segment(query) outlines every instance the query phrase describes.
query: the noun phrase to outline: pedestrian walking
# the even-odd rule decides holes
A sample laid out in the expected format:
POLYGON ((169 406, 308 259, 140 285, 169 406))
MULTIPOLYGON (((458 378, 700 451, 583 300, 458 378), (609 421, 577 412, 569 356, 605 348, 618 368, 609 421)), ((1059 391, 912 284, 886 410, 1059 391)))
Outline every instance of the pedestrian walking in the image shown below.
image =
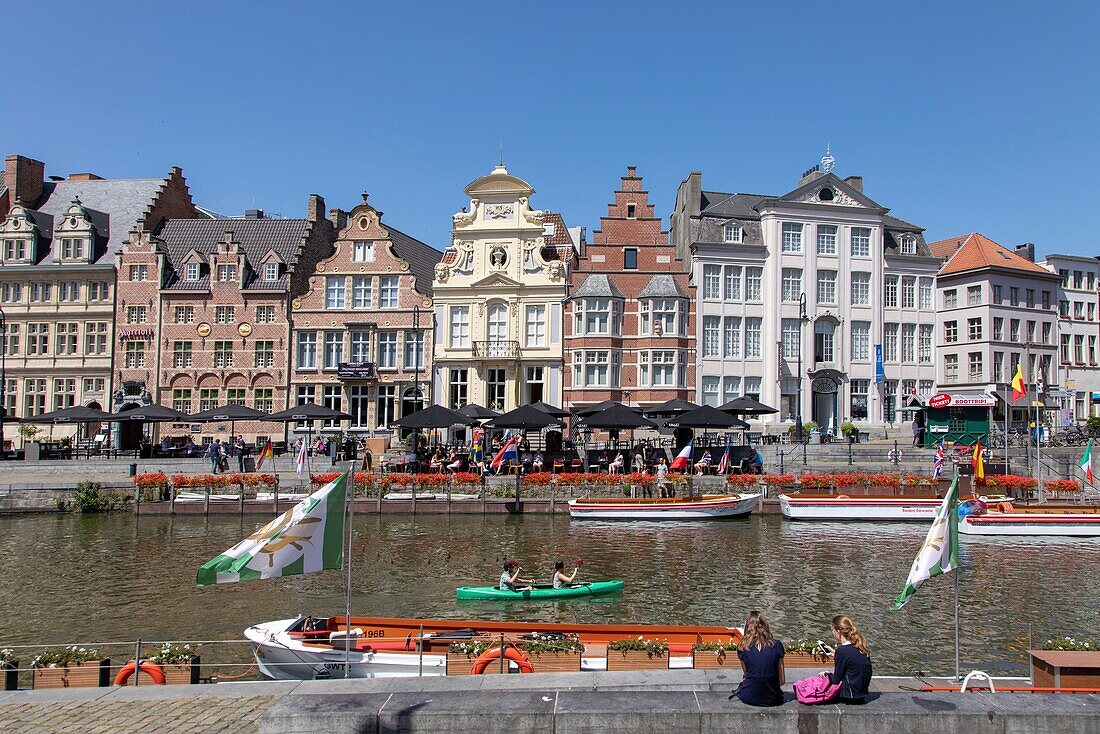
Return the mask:
POLYGON ((243 437, 243 435, 238 435, 234 441, 233 445, 234 451, 236 454, 240 473, 244 473, 244 462, 246 447, 243 437))
POLYGON ((912 423, 913 439, 913 446, 919 446, 923 444, 923 433, 924 429, 918 417, 914 419, 912 423))
POLYGON ((210 445, 208 452, 208 457, 211 462, 211 469, 212 473, 217 474, 221 458, 221 444, 220 439, 215 439, 210 445))

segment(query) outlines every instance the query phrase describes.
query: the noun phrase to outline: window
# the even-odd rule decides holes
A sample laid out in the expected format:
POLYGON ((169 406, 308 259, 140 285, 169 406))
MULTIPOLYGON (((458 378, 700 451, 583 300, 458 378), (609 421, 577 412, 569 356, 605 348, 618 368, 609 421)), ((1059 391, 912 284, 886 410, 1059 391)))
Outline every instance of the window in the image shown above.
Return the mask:
POLYGON ((801 321, 798 319, 782 319, 781 328, 781 350, 783 359, 795 360, 800 356, 801 326, 801 321))
POLYGON ((913 255, 917 254, 917 241, 915 235, 907 234, 902 236, 900 243, 900 254, 913 255))
POLYGON ((263 276, 263 280, 267 282, 276 282, 279 278, 279 265, 275 262, 269 262, 264 265, 263 276))
POLYGON ((1079 334, 1074 336, 1074 344, 1073 361, 1077 364, 1084 364, 1084 335, 1079 334))
POLYGON ((380 284, 380 297, 379 308, 398 308, 398 276, 384 276, 379 278, 380 284))
POLYGON ((933 306, 933 278, 919 278, 919 308, 922 310, 932 310, 933 306))
POLYGON ((1082 301, 1074 301, 1073 303, 1074 319, 1084 319, 1084 310, 1082 301))
POLYGON ((525 311, 525 345, 529 347, 544 347, 546 344, 546 307, 543 305, 527 305, 525 311))
POLYGON ((1083 271, 1077 270, 1073 270, 1073 287, 1076 289, 1082 289, 1083 285, 1083 271))
POLYGON ((856 305, 865 306, 870 305, 870 286, 871 274, 864 272, 853 272, 851 275, 851 304, 856 305))
POLYGON ((895 275, 886 275, 884 281, 884 306, 890 308, 896 308, 898 305, 898 288, 899 278, 895 275))
POLYGON ((837 275, 836 271, 830 270, 818 270, 817 299, 818 303, 827 304, 834 304, 837 302, 836 293, 836 279, 837 275))
POLYGON ((1059 275, 1062 280, 1062 285, 1065 289, 1070 287, 1070 272, 1065 269, 1059 269, 1059 275))
POLYGON ((704 265, 703 290, 703 298, 707 300, 719 300, 721 297, 721 288, 722 284, 721 279, 722 267, 717 265, 704 265))
POLYGON ((192 341, 175 341, 173 344, 173 368, 187 368, 191 367, 193 363, 192 352, 192 341))
POLYGON ((932 364, 932 324, 922 324, 920 332, 919 341, 916 348, 917 359, 923 364, 932 364))
POLYGON ((131 325, 138 324, 144 324, 147 320, 147 306, 127 306, 126 311, 126 323, 131 325))
POLYGON ((78 354, 79 330, 79 324, 66 322, 61 322, 56 324, 55 353, 60 356, 78 354))
POLYGON ((713 407, 719 407, 720 377, 714 376, 703 376, 701 386, 702 404, 713 407))
POLYGON ((948 354, 944 356, 944 377, 946 383, 954 383, 958 382, 958 355, 952 354, 948 354))
POLYGON ((1060 340, 1061 352, 1061 361, 1064 363, 1069 363, 1070 361, 1071 334, 1061 334, 1060 340))
POLYGON ((30 302, 48 302, 52 300, 52 283, 47 283, 34 282, 30 284, 30 291, 29 298, 30 302))
POLYGON ((48 354, 49 348, 49 324, 45 323, 29 323, 27 326, 27 355, 44 355, 48 354))
MULTIPOLYGON (((575 304, 575 315, 576 333, 581 334, 610 334, 611 302, 606 299, 585 299, 575 304)), ((646 303, 642 303, 645 309, 646 303)))
POLYGON ((871 232, 870 228, 856 227, 851 228, 851 255, 854 257, 870 257, 870 246, 871 232))
POLYGON ((59 297, 61 302, 75 303, 80 301, 80 294, 81 286, 80 282, 71 281, 67 282, 61 282, 59 285, 59 297))
POLYGON ((253 406, 255 410, 270 413, 273 409, 273 388, 255 388, 253 392, 253 406))
POLYGON ((967 320, 968 330, 968 339, 971 341, 977 341, 982 339, 983 331, 982 318, 971 318, 967 320))
POLYGON ((396 385, 381 385, 377 388, 376 409, 376 421, 379 428, 388 428, 391 422, 397 418, 396 412, 397 408, 396 385))
POLYGON ((741 286, 742 268, 739 266, 726 266, 724 270, 724 299, 728 302, 735 302, 741 300, 741 286))
POLYGON ((1036 322, 1032 320, 1028 320, 1026 323, 1026 332, 1027 342, 1035 342, 1035 330, 1036 322))
POLYGON ((624 248, 623 252, 624 264, 624 270, 634 270, 638 269, 638 252, 637 248, 624 248))
POLYGON ((199 388, 199 411, 202 412, 215 409, 219 406, 219 390, 216 388, 199 388))
POLYGON ((215 321, 219 324, 229 324, 235 322, 235 308, 232 306, 215 306, 215 321))
POLYGON ((1069 318, 1070 312, 1070 302, 1067 300, 1059 300, 1059 314, 1061 318, 1069 318))
POLYGON ((508 321, 508 309, 506 305, 501 303, 496 303, 488 307, 487 328, 487 332, 488 340, 492 343, 498 343, 507 341, 509 336, 508 321))
POLYGON ((992 333, 991 338, 995 341, 1003 340, 1003 333, 1004 319, 1001 317, 993 317, 992 333))
POLYGON ((349 406, 348 411, 351 416, 351 428, 358 429, 366 429, 370 428, 368 416, 370 397, 370 390, 368 386, 364 385, 352 385, 348 387, 349 401, 349 406))
POLYGON ((979 382, 983 380, 984 371, 983 366, 983 356, 981 352, 970 352, 968 356, 969 368, 969 380, 972 382, 979 382))
POLYGON ((200 267, 199 263, 187 263, 185 270, 185 280, 192 282, 198 281, 200 277, 200 267))
POLYGON ((627 204, 627 218, 631 218, 631 219, 635 218, 636 214, 636 204, 632 203, 627 204))
MULTIPOLYGON (((342 402, 343 392, 342 385, 324 385, 322 389, 322 405, 336 411, 342 411, 342 402)), ((321 422, 323 428, 335 428, 339 427, 339 420, 325 420, 321 422)))
POLYGON ((912 276, 905 276, 901 278, 902 300, 902 308, 913 309, 916 305, 915 294, 916 288, 916 278, 912 276))
POLYGON ((896 323, 887 323, 884 325, 883 358, 885 362, 898 362, 898 337, 899 325, 896 323))
POLYGON ((943 300, 945 309, 957 307, 957 290, 953 289, 943 291, 943 300))
POLYGON ((24 380, 24 416, 36 415, 45 412, 47 382, 45 378, 29 378, 24 380))
POLYGON ((761 351, 762 318, 757 317, 745 318, 745 339, 744 354, 745 358, 753 358, 758 359, 762 356, 761 351))
POLYGON ((276 319, 276 307, 273 305, 261 305, 256 307, 255 314, 255 321, 258 323, 274 323, 276 319))
POLYGON ((993 352, 992 365, 992 371, 991 378, 993 382, 998 382, 1002 381, 1004 377, 1003 372, 1003 352, 993 352))
POLYGON ((749 267, 745 269, 745 301, 752 303, 758 303, 762 302, 762 285, 763 269, 759 267, 749 267))
POLYGON ((346 279, 342 276, 326 276, 325 297, 325 309, 343 309, 345 304, 345 293, 346 279))
POLYGON ((641 318, 643 333, 651 333, 656 336, 669 335, 682 335, 685 319, 678 318, 682 307, 681 302, 675 299, 652 299, 641 302, 642 307, 641 318))
POLYGON ((640 383, 656 387, 671 387, 677 385, 676 375, 677 357, 677 352, 672 350, 665 350, 661 351, 640 352, 640 383))
POLYGON ((785 302, 798 302, 802 291, 802 270, 797 268, 783 268, 781 276, 782 278, 782 300, 785 302))
POLYGON ((489 408, 503 410, 506 403, 506 373, 505 369, 501 367, 486 369, 486 394, 490 404, 489 408))
POLYGON ((330 370, 335 370, 343 360, 343 347, 344 345, 343 332, 339 331, 325 331, 324 336, 323 359, 323 369, 330 370))
POLYGON ((1013 306, 1019 306, 1019 287, 1010 287, 1010 304, 1013 306))
POLYGON ((720 357, 720 342, 721 318, 717 316, 705 316, 703 319, 703 358, 715 358, 720 357))
POLYGON ((233 264, 222 264, 218 266, 218 280, 221 282, 232 282, 237 281, 237 266, 233 264))
POLYGON ((172 390, 172 406, 175 411, 187 414, 192 412, 191 406, 192 398, 192 390, 188 388, 178 388, 172 390))
POLYGON ((214 341, 213 366, 216 368, 227 368, 233 366, 233 341, 214 341))
POLYGON ((820 255, 835 255, 836 251, 837 227, 830 225, 818 225, 817 230, 817 253, 820 255))
POLYGON ((423 333, 419 331, 406 331, 404 334, 404 366, 406 370, 423 370, 424 366, 424 352, 423 333))
POLYGON ((451 348, 469 348, 470 333, 469 306, 453 307, 450 310, 450 339, 449 343, 451 348))
POLYGON ((733 223, 726 223, 723 228, 723 238, 725 243, 742 243, 743 232, 742 228, 739 224, 733 223))
POLYGON ((20 344, 20 326, 18 323, 6 322, 6 330, 4 334, 3 352, 9 356, 19 354, 20 344))
POLYGON ((449 407, 453 410, 457 410, 464 407, 468 404, 468 368, 449 368, 449 407))
POLYGON ((1051 291, 1047 290, 1043 290, 1041 295, 1042 301, 1042 309, 1050 309, 1051 307, 1052 298, 1051 291))
POLYGON ((297 367, 300 369, 316 369, 317 363, 317 336, 316 332, 299 332, 297 336, 297 367))
MULTIPOLYGON (((228 388, 226 391, 226 399, 227 403, 231 404, 246 405, 246 392, 245 388, 228 388)), ((312 392, 309 393, 312 397, 312 392)))
POLYGON ((377 365, 379 369, 397 369, 397 350, 398 336, 396 332, 378 332, 377 337, 377 365))
POLYGON ((1097 363, 1097 337, 1093 335, 1089 335, 1088 340, 1088 360, 1090 365, 1095 366, 1097 363))
POLYGON ((992 285, 992 303, 997 304, 1001 303, 1003 294, 1001 285, 992 285))
POLYGON ((738 317, 725 317, 723 327, 723 353, 725 358, 738 358, 741 354, 741 319, 738 317))
POLYGON ((586 351, 576 353, 574 364, 574 381, 579 385, 585 387, 605 387, 609 385, 610 363, 610 354, 606 351, 586 351))
POLYGON ((740 396, 740 378, 735 376, 723 376, 723 395, 722 404, 727 403, 740 396))
POLYGON ((254 342, 254 367, 261 368, 269 368, 274 366, 274 342, 269 340, 258 340, 254 342))
POLYGON ((944 322, 944 343, 954 343, 958 341, 958 322, 954 320, 944 322))
POLYGON ((523 400, 525 404, 533 404, 544 400, 545 394, 545 369, 541 366, 526 366, 524 370, 523 400))
POLYGON ((916 324, 908 323, 904 323, 901 327, 901 361, 904 363, 912 363, 916 361, 916 324))
POLYGON ((855 360, 864 361, 869 360, 870 356, 870 322, 858 321, 853 321, 851 324, 851 358, 854 362, 855 360))
POLYGON ((137 341, 127 341, 125 351, 125 366, 130 369, 143 368, 145 365, 145 358, 144 343, 137 341))
POLYGON ((131 265, 129 269, 130 275, 129 281, 135 282, 148 281, 148 265, 131 265))
POLYGON ((374 249, 374 242, 370 241, 353 241, 353 262, 374 262, 375 258, 374 249))
POLYGON ((370 333, 366 331, 352 331, 350 334, 350 343, 351 347, 350 356, 350 361, 354 363, 369 362, 370 344, 370 333))
POLYGON ((83 391, 86 396, 91 393, 103 393, 105 388, 105 378, 84 378, 83 383, 83 391))
POLYGON ((799 223, 784 222, 782 225, 782 252, 787 253, 802 253, 802 233, 803 225, 799 223))
POLYGON ((2 299, 5 303, 22 302, 22 283, 4 283, 2 290, 2 299))
POLYGON ((1021 323, 1019 319, 1010 319, 1010 336, 1009 340, 1016 343, 1020 343, 1020 325, 1021 323))
POLYGON ((815 362, 825 362, 830 363, 835 361, 834 350, 835 324, 832 320, 826 319, 818 320, 814 325, 814 352, 815 362))
POLYGON ((353 278, 353 289, 352 307, 355 309, 367 309, 371 307, 372 297, 372 281, 370 277, 357 276, 353 278))
POLYGON ((6 247, 6 260, 24 260, 26 257, 26 240, 8 240, 6 247))
POLYGON ((1087 305, 1087 318, 1090 322, 1095 320, 1095 308, 1096 304, 1090 301, 1087 305))
POLYGON ((1028 308, 1034 308, 1035 304, 1035 290, 1031 288, 1025 289, 1025 303, 1028 308))
POLYGON ((850 415, 852 419, 859 420, 866 420, 868 416, 868 397, 870 381, 865 379, 854 379, 850 381, 850 415))

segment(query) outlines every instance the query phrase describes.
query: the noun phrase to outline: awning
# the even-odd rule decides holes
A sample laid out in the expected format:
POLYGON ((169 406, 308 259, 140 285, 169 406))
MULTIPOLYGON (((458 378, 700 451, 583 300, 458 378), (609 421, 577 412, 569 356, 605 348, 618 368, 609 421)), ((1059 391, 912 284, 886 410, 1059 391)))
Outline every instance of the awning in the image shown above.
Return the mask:
MULTIPOLYGON (((1007 401, 1008 407, 1015 409, 1020 409, 1035 408, 1034 402, 1037 398, 1035 390, 1029 390, 1026 396, 1019 398, 1014 404, 1011 399, 1011 393, 1008 394, 1007 401)), ((1061 410, 1061 405, 1054 403, 1043 401, 1041 407, 1045 410, 1061 410)), ((995 397, 1003 403, 1006 403, 1006 395, 1002 392, 997 392, 995 397)))
POLYGON ((985 392, 962 391, 960 392, 943 392, 930 395, 924 394, 910 396, 909 403, 910 408, 916 405, 933 409, 939 409, 951 407, 994 407, 995 399, 985 392))

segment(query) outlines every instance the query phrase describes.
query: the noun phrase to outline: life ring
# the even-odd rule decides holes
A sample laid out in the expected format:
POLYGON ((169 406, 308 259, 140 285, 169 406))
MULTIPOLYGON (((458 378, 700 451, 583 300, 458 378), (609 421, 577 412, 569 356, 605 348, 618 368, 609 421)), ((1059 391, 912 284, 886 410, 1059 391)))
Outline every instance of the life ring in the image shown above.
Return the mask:
MULTIPOLYGON (((154 684, 161 685, 166 683, 165 673, 161 667, 153 663, 146 661, 141 661, 140 671, 150 676, 154 684)), ((114 680, 114 685, 124 686, 135 672, 135 665, 134 661, 130 661, 120 669, 114 680)))
MULTIPOLYGON (((504 657, 509 660, 516 662, 519 667, 521 673, 529 673, 533 672, 533 667, 527 655, 521 650, 515 647, 509 646, 504 649, 504 657)), ((483 652, 472 665, 470 672, 471 675, 478 675, 483 674, 489 663, 500 658, 500 648, 493 648, 483 652)))
POLYGON ((993 505, 993 509, 1003 513, 1010 513, 1014 510, 1011 502, 1000 502, 993 505))

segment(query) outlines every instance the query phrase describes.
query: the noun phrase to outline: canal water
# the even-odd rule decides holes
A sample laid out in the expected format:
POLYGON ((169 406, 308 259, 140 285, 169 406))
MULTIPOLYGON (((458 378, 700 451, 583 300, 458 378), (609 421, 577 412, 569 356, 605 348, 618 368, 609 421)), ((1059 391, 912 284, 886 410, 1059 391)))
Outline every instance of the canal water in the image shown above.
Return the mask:
MULTIPOLYGON (((593 523, 548 516, 371 516, 355 518, 354 614, 500 620, 741 625, 748 610, 763 609, 780 639, 827 639, 829 617, 842 612, 851 615, 870 641, 877 673, 907 675, 920 671, 946 675, 953 670, 952 577, 933 578, 899 613, 889 610, 927 529, 924 524, 818 524, 785 522, 777 516, 755 516, 746 521, 690 523, 593 523), (579 579, 624 579, 623 595, 604 599, 554 603, 455 602, 454 588, 466 584, 495 584, 505 558, 517 558, 529 572, 548 581, 555 557, 582 563, 579 579)), ((122 640, 238 640, 249 623, 306 614, 343 614, 343 576, 340 571, 267 581, 196 588, 195 569, 263 524, 260 516, 136 517, 129 514, 93 515, 0 516, 0 645, 122 640)), ((1100 540, 1033 539, 961 539, 962 668, 1025 675, 1029 633, 1038 643, 1055 634, 1100 638, 1100 540)), ((247 660, 247 648, 206 645, 203 661, 247 660)))

